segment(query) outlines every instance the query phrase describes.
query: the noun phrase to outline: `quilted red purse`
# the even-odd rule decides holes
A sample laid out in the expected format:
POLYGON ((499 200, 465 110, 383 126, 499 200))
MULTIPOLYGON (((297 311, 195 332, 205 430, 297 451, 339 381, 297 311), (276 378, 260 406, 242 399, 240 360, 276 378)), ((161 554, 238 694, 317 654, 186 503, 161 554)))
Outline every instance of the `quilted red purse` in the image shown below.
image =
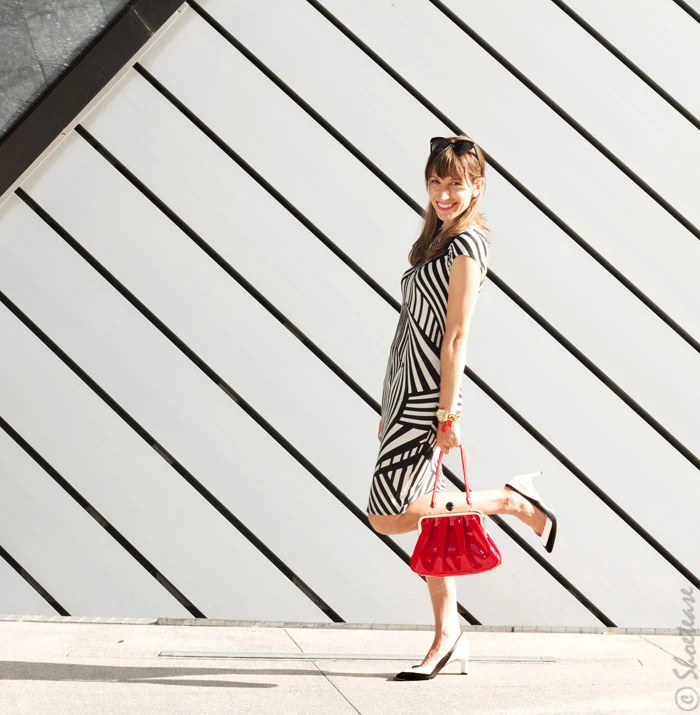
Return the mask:
MULTIPOLYGON (((422 575, 441 576, 465 575, 486 572, 501 564, 502 556, 499 549, 486 529, 484 512, 473 509, 468 511, 451 514, 430 514, 420 517, 418 524, 419 536, 410 561, 410 566, 413 571, 422 575)), ((472 507, 467 479, 466 461, 463 445, 459 444, 461 454, 467 505, 472 507)), ((436 470, 436 475, 430 507, 435 508, 435 499, 443 454, 441 449, 436 470)))

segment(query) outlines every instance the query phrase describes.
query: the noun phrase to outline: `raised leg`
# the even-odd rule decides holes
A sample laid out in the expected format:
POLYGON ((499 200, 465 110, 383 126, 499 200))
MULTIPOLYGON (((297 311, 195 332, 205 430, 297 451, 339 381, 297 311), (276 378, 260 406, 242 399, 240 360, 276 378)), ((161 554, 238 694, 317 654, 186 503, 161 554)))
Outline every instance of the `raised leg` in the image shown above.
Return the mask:
MULTIPOLYGON (((449 513, 446 507, 447 502, 451 502, 455 505, 451 513, 464 512, 472 508, 487 514, 509 514, 517 517, 533 528, 538 535, 542 533, 546 519, 545 515, 533 507, 531 503, 512 490, 503 488, 488 490, 470 491, 472 507, 467 505, 465 492, 436 492, 434 513, 449 513)), ((375 531, 387 535, 401 534, 416 530, 419 518, 429 513, 432 493, 423 495, 409 504, 404 513, 396 515, 368 515, 369 523, 375 531)))

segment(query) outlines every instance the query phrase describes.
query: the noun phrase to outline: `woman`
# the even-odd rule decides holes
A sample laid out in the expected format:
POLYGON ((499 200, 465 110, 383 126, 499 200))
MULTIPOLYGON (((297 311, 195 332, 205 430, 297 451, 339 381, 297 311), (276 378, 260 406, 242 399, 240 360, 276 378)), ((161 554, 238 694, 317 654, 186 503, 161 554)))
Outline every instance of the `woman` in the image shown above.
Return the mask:
MULTIPOLYGON (((420 516, 429 514, 438 456, 461 444, 459 418, 462 402, 461 380, 465 364, 467 340, 471 318, 487 272, 489 242, 479 205, 485 189, 485 161, 482 151, 468 136, 433 138, 424 174, 429 198, 422 231, 409 253, 410 268, 401 276, 402 306, 384 378, 379 434, 380 446, 366 510, 371 527, 380 534, 393 535, 416 530, 420 516)), ((399 673, 396 679, 426 679, 434 677, 449 661, 462 660, 462 672, 466 672, 468 642, 462 636, 457 608, 455 577, 426 577, 435 617, 435 640, 421 664, 411 671, 399 673)), ((556 516, 540 499, 531 482, 532 474, 516 476, 502 488, 471 492, 472 507, 487 514, 511 514, 532 527, 550 553, 556 536, 556 516)), ((468 511, 464 492, 445 492, 445 479, 441 469, 435 513, 468 511)))

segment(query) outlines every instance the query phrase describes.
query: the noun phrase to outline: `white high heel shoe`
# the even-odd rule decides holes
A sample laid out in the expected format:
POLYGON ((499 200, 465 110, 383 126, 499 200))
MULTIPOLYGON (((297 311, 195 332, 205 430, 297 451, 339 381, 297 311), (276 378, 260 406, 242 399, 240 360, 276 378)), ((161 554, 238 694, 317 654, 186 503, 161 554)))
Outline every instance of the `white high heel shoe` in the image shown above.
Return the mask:
POLYGON ((434 678, 440 672, 450 663, 456 661, 460 661, 460 670, 462 674, 468 674, 469 650, 469 642, 462 632, 455 643, 445 656, 442 657, 434 667, 426 666, 413 666, 410 671, 401 671, 395 677, 396 680, 425 680, 434 678))
POLYGON ((505 486, 515 491, 520 494, 529 501, 537 508, 544 513, 547 518, 543 532, 539 537, 547 552, 551 552, 553 549, 557 531, 557 520, 553 511, 542 500, 532 484, 532 478, 542 474, 542 471, 514 476, 505 486))

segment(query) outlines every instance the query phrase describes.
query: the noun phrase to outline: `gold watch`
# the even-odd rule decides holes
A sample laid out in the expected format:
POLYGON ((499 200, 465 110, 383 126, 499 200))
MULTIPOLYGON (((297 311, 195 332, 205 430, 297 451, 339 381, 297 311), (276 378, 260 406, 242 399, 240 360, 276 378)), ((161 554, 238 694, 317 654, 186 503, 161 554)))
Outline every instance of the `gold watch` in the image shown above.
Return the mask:
POLYGON ((439 422, 445 422, 448 420, 454 421, 458 421, 460 417, 460 412, 453 413, 449 413, 446 409, 440 408, 435 413, 439 422))

